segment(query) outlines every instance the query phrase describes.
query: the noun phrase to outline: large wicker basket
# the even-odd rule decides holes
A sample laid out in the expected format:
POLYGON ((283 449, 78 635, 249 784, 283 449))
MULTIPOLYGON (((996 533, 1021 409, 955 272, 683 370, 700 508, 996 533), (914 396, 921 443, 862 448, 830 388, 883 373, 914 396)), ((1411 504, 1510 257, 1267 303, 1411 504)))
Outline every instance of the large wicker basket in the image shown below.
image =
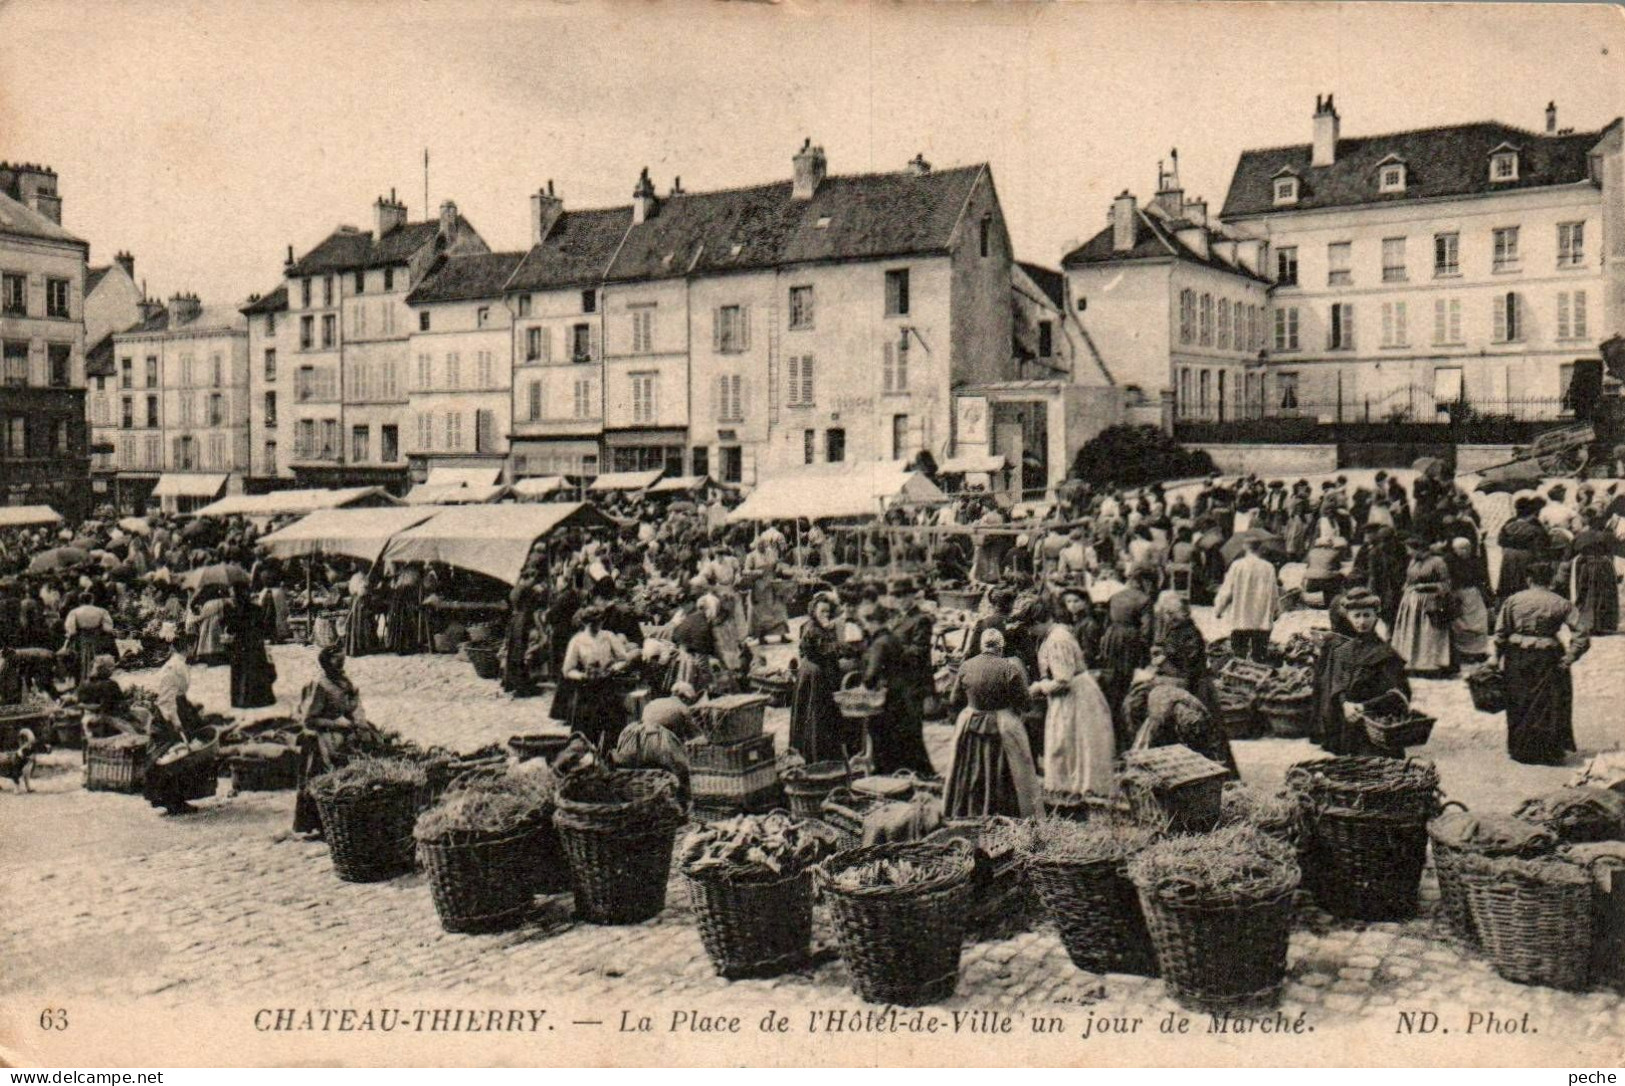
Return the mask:
POLYGON ((1392 921, 1410 918, 1416 914, 1422 872, 1426 861, 1428 840, 1425 820, 1411 814, 1326 807, 1313 810, 1305 858, 1305 880, 1320 906, 1336 916, 1372 921, 1392 921))
POLYGON ((816 819, 822 817, 821 805, 830 792, 848 779, 851 771, 845 762, 832 760, 791 767, 780 775, 792 815, 799 819, 816 819))
POLYGON ((770 699, 761 694, 729 694, 708 698, 698 703, 693 714, 697 727, 715 744, 737 743, 760 736, 763 730, 765 715, 770 699))
POLYGON ((484 679, 498 679, 501 673, 499 649, 492 645, 483 645, 470 642, 463 646, 463 651, 478 677, 484 679))
POLYGON ((1017 849, 1018 823, 1005 815, 951 820, 925 838, 928 843, 945 843, 955 840, 965 841, 974 851, 973 892, 967 916, 966 935, 972 942, 1001 940, 1029 930, 1042 913, 1037 894, 1028 876, 1024 859, 1017 849))
POLYGON ((1182 744, 1124 752, 1123 788, 1137 818, 1153 825, 1163 821, 1179 832, 1202 833, 1216 828, 1221 816, 1223 787, 1228 775, 1227 769, 1182 744))
POLYGON ((777 877, 758 867, 728 866, 684 871, 692 907, 704 947, 718 975, 728 978, 775 976, 799 965, 808 958, 812 927, 812 875, 809 869, 777 877))
POLYGON ((1123 860, 1073 861, 1034 856, 1027 860, 1026 871, 1047 916, 1056 927, 1070 959, 1078 968, 1095 973, 1114 972, 1157 976, 1157 960, 1138 894, 1127 874, 1123 860))
POLYGON ((1350 808, 1363 811, 1408 814, 1425 821, 1435 817, 1439 809, 1439 777, 1431 761, 1414 757, 1404 761, 1389 757, 1356 755, 1320 759, 1298 763, 1289 768, 1285 778, 1287 787, 1305 796, 1317 806, 1350 808))
POLYGON ((449 932, 467 933, 509 930, 521 923, 531 906, 534 887, 532 860, 537 838, 549 828, 544 822, 497 834, 462 834, 418 841, 418 852, 428 877, 432 898, 443 928, 449 932))
POLYGON ((916 1007, 951 997, 956 990, 974 867, 971 851, 960 844, 893 843, 861 847, 842 852, 822 864, 817 877, 820 890, 828 902, 840 952, 851 976, 854 989, 864 1001, 916 1007), (938 877, 902 887, 883 886, 848 889, 836 882, 839 873, 870 861, 905 859, 936 863, 943 869, 938 877))
POLYGON ((1556 846, 1556 838, 1547 831, 1529 825, 1509 816, 1491 816, 1491 822, 1515 830, 1521 827, 1527 832, 1523 840, 1509 846, 1512 851, 1493 846, 1464 844, 1452 830, 1459 824, 1452 820, 1463 818, 1467 810, 1464 805, 1451 800, 1445 807, 1460 807, 1463 815, 1450 815, 1448 810, 1427 824, 1434 866, 1440 890, 1441 910, 1452 932, 1470 944, 1477 945, 1480 938, 1473 922, 1466 888, 1461 875, 1462 862, 1471 855, 1498 856, 1514 855, 1526 858, 1551 852, 1556 846))
POLYGON ((664 908, 675 834, 687 817, 676 800, 676 779, 661 771, 625 770, 577 775, 560 786, 553 820, 569 864, 578 915, 587 921, 602 924, 631 924, 652 918, 664 908))
POLYGON ((352 791, 328 797, 318 790, 314 792, 335 872, 343 881, 356 882, 386 881, 413 872, 415 851, 412 830, 418 810, 418 789, 408 784, 378 784, 365 791, 352 791))
POLYGON ((1257 899, 1222 902, 1181 899, 1140 886, 1139 899, 1163 979, 1170 994, 1183 1005, 1202 1012, 1276 1003, 1285 978, 1292 909, 1293 888, 1257 899))
POLYGON ((1265 722, 1271 735, 1277 738, 1301 738, 1309 734, 1314 702, 1312 692, 1301 696, 1288 698, 1274 697, 1261 697, 1257 703, 1257 710, 1265 722))
POLYGON ((87 790, 134 794, 142 792, 150 743, 135 737, 115 736, 102 739, 92 739, 87 742, 84 785, 87 790))
POLYGON ((1589 986, 1594 925, 1592 876, 1582 867, 1559 860, 1525 860, 1472 856, 1462 860, 1461 871, 1475 927, 1497 973, 1510 981, 1576 990, 1589 986))
POLYGON ((882 711, 886 697, 886 690, 871 690, 861 686, 861 674, 855 671, 844 676, 842 688, 832 695, 838 709, 847 720, 863 721, 874 717, 882 711))

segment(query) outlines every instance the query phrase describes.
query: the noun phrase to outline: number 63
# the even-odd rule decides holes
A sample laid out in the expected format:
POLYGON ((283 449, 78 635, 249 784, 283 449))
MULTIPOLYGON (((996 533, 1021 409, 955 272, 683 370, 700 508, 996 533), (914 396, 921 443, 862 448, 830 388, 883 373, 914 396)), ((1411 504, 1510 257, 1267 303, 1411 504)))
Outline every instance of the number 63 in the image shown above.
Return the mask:
POLYGON ((45 1031, 65 1031, 69 1026, 68 1013, 65 1008, 46 1008, 39 1015, 39 1028, 45 1031))

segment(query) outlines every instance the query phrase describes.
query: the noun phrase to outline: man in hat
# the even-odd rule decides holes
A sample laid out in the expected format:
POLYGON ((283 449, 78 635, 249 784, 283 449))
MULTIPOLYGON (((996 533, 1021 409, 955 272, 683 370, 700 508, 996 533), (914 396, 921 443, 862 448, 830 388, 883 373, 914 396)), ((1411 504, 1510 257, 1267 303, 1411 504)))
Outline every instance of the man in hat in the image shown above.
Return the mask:
POLYGON ((927 698, 934 693, 935 681, 931 659, 934 619, 921 608, 918 586, 912 577, 904 575, 892 579, 887 587, 895 617, 891 627, 902 649, 903 673, 900 677, 902 693, 909 697, 922 715, 927 698))

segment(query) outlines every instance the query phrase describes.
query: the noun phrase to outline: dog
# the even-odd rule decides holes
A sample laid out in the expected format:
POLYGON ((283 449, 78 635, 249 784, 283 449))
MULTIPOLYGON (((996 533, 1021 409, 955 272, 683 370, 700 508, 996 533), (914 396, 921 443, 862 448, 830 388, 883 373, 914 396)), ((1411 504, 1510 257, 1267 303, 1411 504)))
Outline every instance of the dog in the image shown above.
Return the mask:
POLYGON ((25 728, 18 732, 18 746, 14 751, 0 752, 0 776, 10 780, 14 789, 20 792, 32 792, 31 780, 36 764, 38 754, 43 752, 32 730, 25 728))

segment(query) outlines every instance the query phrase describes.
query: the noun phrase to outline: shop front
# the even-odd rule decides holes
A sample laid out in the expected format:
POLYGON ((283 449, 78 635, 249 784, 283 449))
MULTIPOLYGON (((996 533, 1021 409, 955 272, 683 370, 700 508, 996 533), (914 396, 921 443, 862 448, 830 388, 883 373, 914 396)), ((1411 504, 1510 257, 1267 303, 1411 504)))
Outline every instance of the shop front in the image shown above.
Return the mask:
POLYGON ((685 474, 685 453, 688 442, 687 428, 667 428, 614 431, 606 431, 604 439, 608 471, 629 472, 660 470, 671 477, 685 474))

